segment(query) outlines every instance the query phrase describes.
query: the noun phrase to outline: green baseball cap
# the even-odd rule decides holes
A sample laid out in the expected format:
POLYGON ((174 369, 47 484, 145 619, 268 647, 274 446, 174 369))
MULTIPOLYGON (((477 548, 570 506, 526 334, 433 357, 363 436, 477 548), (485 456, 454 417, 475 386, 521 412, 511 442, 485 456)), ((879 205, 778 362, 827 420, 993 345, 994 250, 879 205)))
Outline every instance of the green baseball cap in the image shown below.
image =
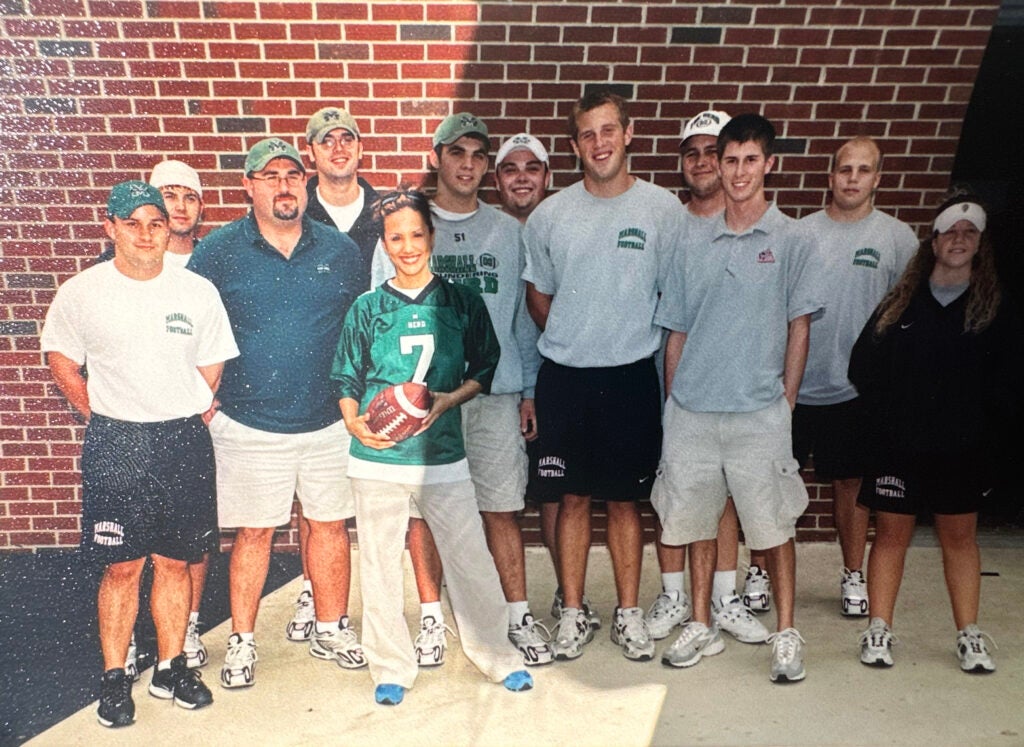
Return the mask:
POLYGON ((353 116, 343 108, 335 107, 326 107, 316 112, 307 123, 306 132, 306 140, 310 143, 315 142, 320 143, 329 132, 340 128, 348 131, 359 140, 361 136, 357 124, 353 116))
POLYGON ((169 217, 162 194, 158 189, 142 181, 132 180, 116 184, 111 190, 107 203, 107 216, 127 219, 140 207, 146 205, 152 205, 158 208, 165 217, 169 217))
POLYGON ((251 149, 245 159, 244 169, 246 174, 262 170, 273 159, 281 157, 291 159, 304 173, 306 169, 299 153, 295 147, 279 138, 267 138, 256 143, 251 149))
POLYGON ((450 145, 463 136, 474 136, 486 143, 489 149, 490 145, 487 127, 481 120, 471 113, 464 112, 453 114, 445 118, 436 129, 433 138, 433 147, 440 145, 450 145))

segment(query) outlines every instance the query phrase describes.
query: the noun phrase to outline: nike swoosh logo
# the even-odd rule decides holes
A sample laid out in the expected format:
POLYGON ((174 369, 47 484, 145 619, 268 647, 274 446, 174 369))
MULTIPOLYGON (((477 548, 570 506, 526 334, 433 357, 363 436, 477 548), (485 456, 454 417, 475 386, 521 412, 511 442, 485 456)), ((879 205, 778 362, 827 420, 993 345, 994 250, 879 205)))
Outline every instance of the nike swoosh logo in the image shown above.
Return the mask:
POLYGON ((900 328, 904 330, 910 328, 913 324, 915 322, 911 322, 907 323, 902 323, 900 324, 900 328))

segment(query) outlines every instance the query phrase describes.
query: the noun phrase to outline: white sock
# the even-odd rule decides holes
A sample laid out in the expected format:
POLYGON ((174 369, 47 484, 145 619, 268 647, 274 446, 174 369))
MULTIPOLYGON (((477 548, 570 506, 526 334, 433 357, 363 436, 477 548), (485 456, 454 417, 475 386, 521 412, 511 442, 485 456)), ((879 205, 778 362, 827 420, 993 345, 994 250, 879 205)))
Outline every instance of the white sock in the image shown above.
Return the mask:
POLYGON ((302 592, 309 592, 311 596, 313 591, 312 583, 310 579, 304 577, 303 579, 302 592))
POLYGON ((508 602, 509 626, 520 626, 525 615, 529 613, 529 605, 528 601, 520 601, 518 602, 508 602))
POLYGON ((679 572, 662 573, 661 576, 663 591, 671 595, 674 593, 674 601, 678 601, 684 593, 685 574, 684 570, 679 572))
POLYGON ((433 617, 438 624, 444 624, 444 616, 442 610, 440 601, 425 603, 421 603, 421 620, 427 617, 433 617))
POLYGON ((322 634, 332 632, 338 632, 340 629, 340 623, 338 620, 332 621, 326 621, 316 620, 315 625, 315 633, 322 634))
POLYGON ((163 660, 159 661, 156 667, 157 671, 162 671, 167 670, 171 668, 171 659, 166 659, 168 660, 163 660))
POLYGON ((736 595, 736 571, 735 569, 727 571, 716 571, 714 575, 713 582, 712 598, 716 603, 723 597, 731 597, 736 595))
POLYGON ((249 642, 254 641, 254 632, 242 632, 238 633, 243 642, 249 642))
POLYGON ((191 623, 198 623, 199 615, 199 611, 191 611, 189 615, 188 621, 191 623))

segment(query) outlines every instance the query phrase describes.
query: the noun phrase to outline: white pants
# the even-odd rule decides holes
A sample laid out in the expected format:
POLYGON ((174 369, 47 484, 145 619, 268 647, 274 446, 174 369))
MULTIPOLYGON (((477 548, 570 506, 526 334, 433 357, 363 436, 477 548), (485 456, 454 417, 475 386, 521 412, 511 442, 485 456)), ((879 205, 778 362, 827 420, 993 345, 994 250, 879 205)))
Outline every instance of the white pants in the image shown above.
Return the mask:
POLYGON ((499 682, 514 671, 523 669, 522 654, 509 642, 507 607, 492 556, 488 550, 471 481, 425 485, 406 485, 352 477, 359 544, 360 578, 363 607, 363 645, 374 684, 396 684, 410 689, 419 673, 404 612, 404 578, 402 560, 409 517, 410 499, 414 501, 432 531, 442 564, 462 647, 468 658, 490 681, 499 682))

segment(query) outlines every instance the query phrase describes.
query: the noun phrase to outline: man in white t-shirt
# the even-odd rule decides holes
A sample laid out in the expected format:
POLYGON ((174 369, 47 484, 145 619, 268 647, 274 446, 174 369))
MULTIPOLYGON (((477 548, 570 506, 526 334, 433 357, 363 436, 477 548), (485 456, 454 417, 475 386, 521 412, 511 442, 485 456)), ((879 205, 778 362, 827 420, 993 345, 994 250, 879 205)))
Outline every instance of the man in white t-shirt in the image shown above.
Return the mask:
MULTIPOLYGON (((371 210, 379 195, 370 184, 358 174, 363 154, 362 138, 357 122, 347 110, 337 107, 323 107, 311 116, 306 127, 307 157, 317 172, 306 181, 307 205, 305 215, 345 233, 358 245, 360 275, 354 280, 369 289, 369 268, 380 237, 380 227, 371 210)), ((286 637, 295 642, 307 641, 312 637, 316 612, 312 583, 308 568, 307 551, 310 525, 303 513, 301 502, 297 502, 299 540, 303 571, 303 586, 297 599, 293 616, 286 625, 286 637)), ((341 580, 344 594, 348 598, 351 561, 350 542, 347 533, 343 536, 341 580)))
POLYGON ((154 563, 151 609, 157 630, 158 660, 148 692, 191 710, 212 704, 212 695, 183 653, 192 587, 187 563, 199 560, 217 536, 213 446, 202 416, 210 409, 225 361, 238 355, 227 314, 215 288, 208 281, 163 261, 169 238, 168 213, 159 190, 142 182, 130 181, 117 184, 109 194, 105 230, 116 246, 114 260, 90 267, 61 286, 48 313, 40 340, 55 382, 87 424, 82 456, 83 508, 82 553, 105 567, 98 598, 99 633, 104 663, 98 721, 108 727, 128 726, 135 720, 130 678, 123 667, 137 613, 139 581, 148 558, 154 563))

